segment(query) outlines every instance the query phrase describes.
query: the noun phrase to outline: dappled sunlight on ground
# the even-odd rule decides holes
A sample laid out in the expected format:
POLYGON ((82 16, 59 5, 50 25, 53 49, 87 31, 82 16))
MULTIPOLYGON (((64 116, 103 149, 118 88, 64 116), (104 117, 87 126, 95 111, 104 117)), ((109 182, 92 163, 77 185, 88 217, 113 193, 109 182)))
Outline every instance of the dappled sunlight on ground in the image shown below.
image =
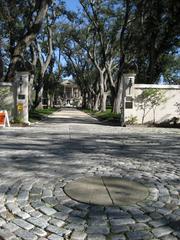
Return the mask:
POLYGON ((112 126, 105 126, 89 116, 79 111, 65 111, 56 112, 49 119, 27 128, 14 128, 0 129, 1 142, 0 147, 0 226, 0 237, 3 231, 23 239, 24 234, 30 233, 29 239, 40 239, 40 235, 46 239, 51 235, 65 239, 72 239, 85 240, 88 235, 90 239, 131 239, 150 239, 174 240, 180 238, 180 231, 179 227, 180 215, 180 130, 176 129, 150 128, 124 128, 112 126), (149 201, 136 204, 130 206, 114 207, 90 205, 77 202, 71 199, 64 193, 63 188, 65 184, 75 179, 93 175, 104 176, 114 176, 138 182, 147 186, 151 193, 149 201), (10 223, 15 225, 12 229, 8 227, 10 223), (19 219, 24 221, 19 223, 19 219))

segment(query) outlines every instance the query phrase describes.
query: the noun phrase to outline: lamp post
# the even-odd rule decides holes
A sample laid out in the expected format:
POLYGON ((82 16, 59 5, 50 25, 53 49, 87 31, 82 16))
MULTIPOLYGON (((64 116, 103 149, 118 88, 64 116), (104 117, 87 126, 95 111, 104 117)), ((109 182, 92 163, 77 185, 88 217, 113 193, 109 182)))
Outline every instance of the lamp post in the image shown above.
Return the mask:
POLYGON ((133 83, 132 82, 132 78, 130 76, 128 85, 129 91, 129 96, 131 94, 131 90, 133 83))
POLYGON ((20 94, 22 94, 22 87, 23 83, 22 76, 20 76, 19 84, 20 90, 20 94))

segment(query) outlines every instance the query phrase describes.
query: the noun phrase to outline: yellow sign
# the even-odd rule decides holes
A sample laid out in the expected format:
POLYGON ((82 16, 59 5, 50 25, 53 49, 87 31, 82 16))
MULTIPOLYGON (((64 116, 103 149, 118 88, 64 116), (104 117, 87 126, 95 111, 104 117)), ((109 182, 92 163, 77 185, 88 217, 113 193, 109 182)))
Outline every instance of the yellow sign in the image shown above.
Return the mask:
POLYGON ((23 103, 18 103, 17 106, 17 110, 20 112, 24 111, 23 110, 23 103))

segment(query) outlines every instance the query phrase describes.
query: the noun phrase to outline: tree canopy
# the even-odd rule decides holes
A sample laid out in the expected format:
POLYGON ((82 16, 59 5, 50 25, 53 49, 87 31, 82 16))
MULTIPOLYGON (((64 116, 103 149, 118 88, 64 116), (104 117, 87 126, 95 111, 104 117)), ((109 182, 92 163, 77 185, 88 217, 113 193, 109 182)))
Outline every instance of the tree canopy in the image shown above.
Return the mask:
POLYGON ((179 55, 180 39, 180 24, 179 20, 180 4, 179 0, 151 0, 79 0, 80 8, 73 11, 68 9, 68 7, 63 0, 32 0, 28 1, 12 0, 0 0, 0 30, 1 34, 0 41, 0 80, 13 81, 15 71, 19 69, 28 69, 31 73, 33 81, 33 87, 34 95, 33 104, 35 108, 42 102, 43 92, 48 97, 54 95, 53 91, 57 89, 57 85, 64 76, 72 76, 81 89, 84 107, 87 107, 103 111, 106 109, 107 98, 109 98, 114 112, 118 113, 120 110, 122 94, 122 83, 121 78, 123 73, 132 72, 136 72, 136 83, 158 83, 163 76, 165 82, 173 84, 179 83, 180 73, 180 59, 179 55))

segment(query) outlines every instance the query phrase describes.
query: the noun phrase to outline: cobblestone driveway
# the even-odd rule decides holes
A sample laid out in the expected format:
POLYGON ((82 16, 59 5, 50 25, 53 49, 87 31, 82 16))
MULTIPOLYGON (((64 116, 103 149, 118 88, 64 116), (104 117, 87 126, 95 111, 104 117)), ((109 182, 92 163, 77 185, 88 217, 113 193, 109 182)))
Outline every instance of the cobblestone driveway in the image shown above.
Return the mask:
POLYGON ((27 128, 20 128, 0 129, 0 239, 48 240, 61 240, 65 239, 76 240, 154 240, 156 239, 169 240, 180 239, 180 131, 173 129, 139 128, 127 128, 104 126, 85 114, 78 111, 63 111, 55 114, 46 121, 27 128), (63 191, 63 186, 68 182, 81 177, 94 175, 116 176, 138 181, 149 187, 151 193, 147 202, 120 208, 114 207, 92 206, 74 201, 67 197, 63 191))

